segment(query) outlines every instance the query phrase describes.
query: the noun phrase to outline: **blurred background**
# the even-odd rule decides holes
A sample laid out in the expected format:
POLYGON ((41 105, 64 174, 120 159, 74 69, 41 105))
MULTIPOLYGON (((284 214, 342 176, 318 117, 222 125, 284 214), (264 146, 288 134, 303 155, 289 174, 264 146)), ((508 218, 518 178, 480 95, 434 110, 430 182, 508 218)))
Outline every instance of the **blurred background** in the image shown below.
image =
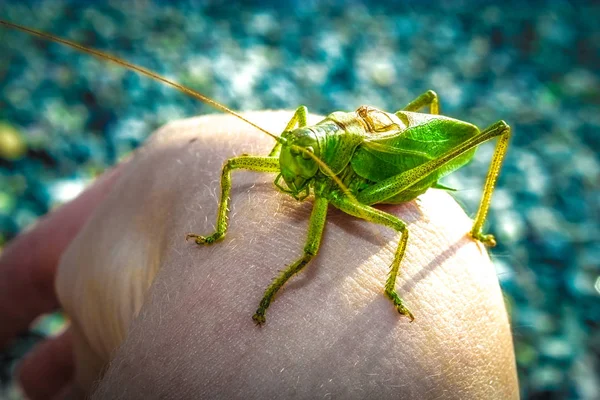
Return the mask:
MULTIPOLYGON (((529 399, 599 399, 600 391, 600 4, 593 1, 502 2, 470 1, 319 2, 311 0, 279 2, 243 2, 231 8, 226 1, 202 2, 117 1, 89 2, 58 0, 9 2, 0 0, 0 18, 47 31, 115 54, 181 82, 237 110, 292 109, 303 103, 314 113, 326 114, 338 110, 352 111, 364 103, 393 112, 429 88, 441 95, 441 113, 485 127, 502 118, 513 127, 513 140, 495 192, 488 227, 500 243, 491 251, 511 316, 522 397, 529 399)), ((55 44, 40 41, 22 33, 0 28, 0 247, 54 207, 76 196, 95 176, 139 146, 152 131, 170 120, 216 111, 168 87, 55 44)), ((475 213, 494 146, 484 145, 470 165, 445 179, 444 184, 458 189, 456 196, 470 215, 475 213)), ((16 361, 39 339, 61 328, 61 316, 43 320, 0 355, 0 398, 20 398, 10 377, 16 361)))

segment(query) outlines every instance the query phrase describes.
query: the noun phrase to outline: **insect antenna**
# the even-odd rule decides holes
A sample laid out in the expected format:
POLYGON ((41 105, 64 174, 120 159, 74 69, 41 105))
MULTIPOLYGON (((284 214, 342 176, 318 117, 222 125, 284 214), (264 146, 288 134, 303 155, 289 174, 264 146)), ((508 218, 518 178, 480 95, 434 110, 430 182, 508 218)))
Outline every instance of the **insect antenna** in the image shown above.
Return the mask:
MULTIPOLYGON (((236 117, 283 144, 287 140, 269 132, 263 128, 245 118, 241 115, 222 104, 194 90, 169 79, 143 67, 126 61, 115 56, 54 35, 21 25, 0 19, 0 25, 25 32, 49 41, 65 45, 98 58, 115 64, 166 84, 221 111, 225 112, 236 117)), ((299 151, 306 154, 316 162, 321 168, 352 201, 358 202, 346 186, 333 172, 328 165, 312 153, 301 147, 297 146, 293 146, 299 151)))
POLYGON ((0 25, 23 31, 50 41, 65 45, 96 57, 113 63, 141 74, 166 84, 221 111, 228 113, 238 118, 271 137, 281 143, 285 140, 267 131, 263 128, 255 124, 229 108, 222 104, 205 96, 200 93, 147 69, 143 67, 130 63, 115 56, 95 49, 86 47, 78 43, 27 27, 0 19, 0 25))

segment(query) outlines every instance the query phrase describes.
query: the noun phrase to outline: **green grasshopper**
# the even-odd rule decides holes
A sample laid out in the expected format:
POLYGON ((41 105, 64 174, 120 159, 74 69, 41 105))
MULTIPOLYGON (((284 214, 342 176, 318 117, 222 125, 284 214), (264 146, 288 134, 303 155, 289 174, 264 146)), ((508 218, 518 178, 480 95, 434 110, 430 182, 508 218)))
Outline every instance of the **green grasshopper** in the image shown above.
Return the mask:
POLYGON ((429 91, 419 96, 399 111, 389 113, 367 106, 360 107, 354 112, 334 112, 315 125, 307 126, 308 111, 305 106, 299 106, 280 136, 273 135, 221 104, 201 94, 150 71, 113 56, 43 32, 0 20, 0 24, 72 47, 78 50, 117 64, 167 84, 191 96, 239 118, 275 139, 277 143, 267 156, 244 155, 228 159, 222 170, 220 199, 215 232, 207 236, 189 233, 185 239, 192 239, 199 245, 209 245, 223 239, 228 229, 228 209, 232 184, 231 172, 238 169, 278 174, 274 183, 279 190, 300 201, 313 194, 314 204, 310 218, 307 237, 302 256, 284 269, 272 282, 265 292, 253 319, 258 326, 265 322, 265 314, 275 295, 291 277, 302 270, 319 251, 329 204, 350 215, 394 229, 401 235, 384 289, 399 313, 413 320, 413 315, 395 290, 396 280, 408 241, 409 231, 405 222, 393 215, 374 208, 374 204, 398 204, 413 200, 430 188, 448 189, 439 183, 439 179, 467 164, 473 157, 477 146, 499 136, 484 186, 483 195, 470 234, 475 239, 488 246, 497 244, 493 236, 482 232, 501 165, 507 150, 511 129, 504 121, 498 121, 482 131, 472 124, 440 115, 438 98, 435 92, 429 91), (419 113, 427 106, 430 113, 419 113))

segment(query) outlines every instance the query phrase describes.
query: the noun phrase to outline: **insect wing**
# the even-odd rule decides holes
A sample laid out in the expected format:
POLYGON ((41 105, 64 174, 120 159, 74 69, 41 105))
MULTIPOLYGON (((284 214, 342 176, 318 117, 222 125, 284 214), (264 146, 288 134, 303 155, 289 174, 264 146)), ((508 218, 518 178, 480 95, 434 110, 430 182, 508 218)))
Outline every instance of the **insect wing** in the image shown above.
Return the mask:
MULTIPOLYGON (((400 112, 401 116, 409 122, 406 130, 399 132, 395 135, 386 135, 380 138, 372 137, 361 145, 356 151, 352 160, 352 167, 358 175, 371 181, 378 182, 416 167, 428 161, 439 157, 479 133, 475 126, 464 122, 445 117, 409 112, 400 112)), ((475 148, 451 161, 442 167, 432 172, 426 179, 430 186, 444 176, 463 166, 473 158, 475 148)))

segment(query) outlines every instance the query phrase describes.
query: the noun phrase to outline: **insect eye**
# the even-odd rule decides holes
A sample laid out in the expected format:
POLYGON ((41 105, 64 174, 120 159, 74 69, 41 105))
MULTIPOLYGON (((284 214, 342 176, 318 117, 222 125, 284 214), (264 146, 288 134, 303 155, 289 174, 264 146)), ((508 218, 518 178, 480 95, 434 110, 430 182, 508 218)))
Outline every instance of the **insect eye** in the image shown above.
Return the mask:
POLYGON ((309 153, 313 153, 314 155, 314 151, 313 147, 309 146, 305 148, 306 152, 302 152, 302 158, 305 159, 309 159, 311 158, 309 153))
POLYGON ((290 154, 295 157, 299 155, 300 155, 300 151, 296 148, 295 147, 291 147, 290 150, 290 154))

